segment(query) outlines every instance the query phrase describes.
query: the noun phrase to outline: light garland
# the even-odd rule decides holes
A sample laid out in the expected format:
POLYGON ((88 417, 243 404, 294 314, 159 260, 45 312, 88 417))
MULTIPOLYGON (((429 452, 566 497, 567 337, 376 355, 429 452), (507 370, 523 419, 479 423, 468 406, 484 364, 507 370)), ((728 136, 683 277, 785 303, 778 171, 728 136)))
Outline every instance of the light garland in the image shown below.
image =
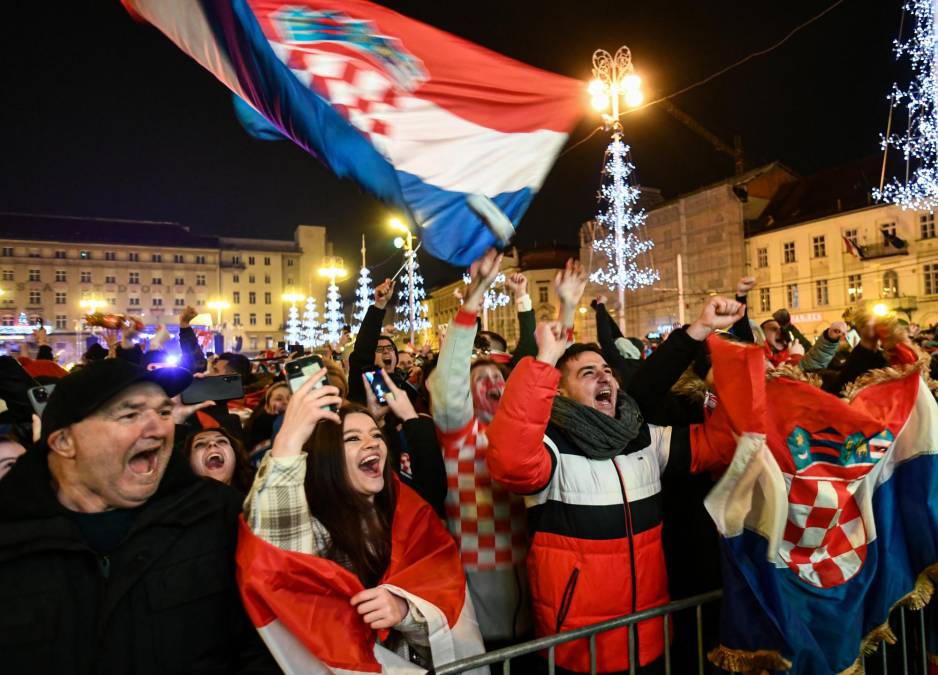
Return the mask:
POLYGON ((323 340, 332 344, 337 344, 341 336, 341 331, 344 320, 344 315, 342 309, 342 304, 335 278, 331 278, 327 293, 326 309, 324 317, 323 332, 323 340))
POLYGON ((907 180, 894 179, 879 189, 872 190, 875 200, 894 203, 906 209, 931 210, 938 206, 938 107, 935 102, 938 89, 935 81, 938 58, 936 51, 936 21, 938 10, 938 0, 910 0, 903 8, 914 18, 914 28, 911 36, 905 41, 895 40, 894 49, 897 60, 907 56, 913 72, 912 80, 904 91, 895 83, 888 97, 892 106, 905 106, 907 113, 908 125, 905 134, 888 133, 881 135, 881 148, 886 153, 891 147, 901 152, 910 169, 907 180))
POLYGON ((370 270, 363 266, 360 271, 358 283, 356 290, 355 311, 353 315, 355 322, 351 329, 352 335, 357 335, 368 309, 373 303, 373 292, 370 286, 371 280, 370 270))
POLYGON ((322 326, 318 319, 319 315, 317 308, 315 297, 311 295, 307 298, 303 318, 303 336, 302 343, 305 348, 312 349, 318 347, 322 342, 322 326))
POLYGON ((638 256, 651 250, 654 245, 652 241, 640 239, 636 233, 644 223, 646 214, 643 209, 635 208, 640 195, 638 188, 628 184, 628 179, 635 167, 627 158, 630 148, 618 138, 614 138, 606 150, 606 162, 603 169, 604 180, 600 191, 601 199, 608 206, 597 214, 596 220, 606 233, 605 237, 592 241, 593 249, 605 256, 608 262, 606 267, 598 269, 590 275, 590 280, 614 290, 626 289, 631 290, 651 285, 660 279, 656 268, 640 267, 637 262, 638 256))
POLYGON ((302 343, 302 330, 298 311, 295 305, 291 305, 288 314, 286 337, 285 335, 288 346, 302 343))
MULTIPOLYGON (((419 332, 430 328, 432 324, 427 317, 429 312, 427 303, 425 302, 426 296, 423 277, 419 272, 419 265, 415 250, 406 254, 412 256, 413 266, 413 294, 415 323, 414 332, 419 332)), ((409 317, 410 307, 410 302, 407 276, 402 279, 401 288, 398 295, 399 301, 396 310, 397 319, 394 325, 397 330, 408 334, 411 330, 409 317)))

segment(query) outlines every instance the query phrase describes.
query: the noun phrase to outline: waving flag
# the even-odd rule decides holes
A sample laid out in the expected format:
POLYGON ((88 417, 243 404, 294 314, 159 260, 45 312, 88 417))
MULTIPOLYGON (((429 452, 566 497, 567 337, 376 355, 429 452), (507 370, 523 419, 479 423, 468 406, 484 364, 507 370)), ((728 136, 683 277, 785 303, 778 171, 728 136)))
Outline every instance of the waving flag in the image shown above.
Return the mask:
POLYGON ((406 211, 421 229, 424 244, 431 255, 465 267, 493 244, 506 241, 537 191, 582 110, 582 83, 528 66, 363 0, 122 0, 130 11, 153 24, 233 91, 269 128, 241 107, 237 114, 252 132, 268 139, 272 128, 324 161, 338 176, 352 178, 377 197, 406 211), (507 214, 498 235, 483 224, 478 209, 507 214))
POLYGON ((736 672, 783 670, 806 675, 852 672, 863 649, 894 638, 888 626, 889 613, 898 603, 920 609, 927 601, 933 586, 927 575, 938 576, 938 407, 917 369, 865 387, 849 403, 803 382, 780 378, 765 382, 761 372, 762 352, 756 347, 739 347, 720 340, 711 340, 716 389, 721 406, 728 402, 731 431, 738 439, 736 453, 727 472, 705 501, 723 537, 724 605, 720 647, 710 654, 715 664, 736 672))
MULTIPOLYGON (((237 552, 238 580, 246 611, 278 663, 287 675, 338 672, 348 675, 359 673, 421 673, 425 671, 378 644, 374 633, 350 604, 350 599, 364 589, 358 577, 331 561, 317 556, 283 550, 255 536, 242 517, 237 552)), ((440 665, 484 652, 483 646, 456 545, 431 508, 409 488, 395 481, 399 493, 393 520, 391 562, 381 585, 414 603, 427 621, 433 665, 440 665)))

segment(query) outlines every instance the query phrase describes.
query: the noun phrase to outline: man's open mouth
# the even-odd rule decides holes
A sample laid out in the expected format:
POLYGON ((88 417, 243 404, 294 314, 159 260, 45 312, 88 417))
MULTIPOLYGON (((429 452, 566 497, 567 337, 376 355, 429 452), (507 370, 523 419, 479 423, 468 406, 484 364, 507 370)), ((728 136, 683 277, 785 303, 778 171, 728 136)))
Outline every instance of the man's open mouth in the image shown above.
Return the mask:
POLYGON ((138 475, 144 476, 152 474, 157 468, 159 461, 159 454, 161 445, 151 449, 140 451, 133 455, 128 462, 128 466, 132 472, 138 475))
POLYGON ((493 402, 499 402, 503 392, 499 389, 490 389, 486 394, 487 399, 493 402))
POLYGON ((361 460, 358 466, 360 470, 368 476, 374 478, 381 476, 380 457, 378 454, 373 454, 368 456, 361 460))
POLYGON ((612 388, 602 388, 596 393, 595 400, 598 406, 611 406, 613 402, 612 388))

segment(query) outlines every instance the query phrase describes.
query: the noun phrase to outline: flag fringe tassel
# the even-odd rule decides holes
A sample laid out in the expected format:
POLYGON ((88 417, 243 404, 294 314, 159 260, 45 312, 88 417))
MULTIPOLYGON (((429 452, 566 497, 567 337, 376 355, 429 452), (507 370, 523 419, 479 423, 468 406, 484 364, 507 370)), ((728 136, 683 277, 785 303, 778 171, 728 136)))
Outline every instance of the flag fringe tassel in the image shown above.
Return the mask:
POLYGON ((761 650, 753 651, 733 649, 722 644, 708 653, 708 659, 715 665, 725 670, 741 673, 753 673, 766 674, 771 670, 791 670, 792 663, 775 650, 761 650))
MULTIPOLYGON (((896 602, 890 610, 890 614, 898 607, 905 607, 914 611, 923 609, 930 601, 935 589, 934 581, 938 579, 938 563, 934 563, 918 574, 913 590, 896 602)), ((861 643, 860 650, 861 656, 849 667, 837 675, 863 675, 864 671, 861 661, 862 657, 871 655, 876 652, 882 642, 892 645, 897 644, 897 638, 888 623, 888 617, 886 622, 871 631, 861 643)))

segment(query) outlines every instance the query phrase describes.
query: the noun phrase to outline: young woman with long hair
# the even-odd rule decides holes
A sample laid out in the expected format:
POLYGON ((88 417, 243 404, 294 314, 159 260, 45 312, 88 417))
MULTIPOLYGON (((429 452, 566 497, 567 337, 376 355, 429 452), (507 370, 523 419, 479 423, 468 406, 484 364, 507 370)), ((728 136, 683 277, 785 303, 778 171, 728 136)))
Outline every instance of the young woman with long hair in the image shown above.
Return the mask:
MULTIPOLYGON (((346 610, 333 608, 321 615, 304 614, 301 622, 316 636, 342 612, 342 631, 359 654, 371 651, 379 631, 390 631, 380 647, 431 668, 434 653, 453 653, 454 642, 466 643, 466 634, 449 629, 461 622, 464 608, 478 638, 471 602, 464 597, 465 585, 456 547, 429 505, 396 477, 388 460, 388 446, 380 427, 367 408, 350 403, 333 412, 343 402, 336 387, 328 385, 317 387, 326 373, 304 384, 292 397, 270 453, 263 460, 244 506, 244 521, 251 534, 242 531, 238 557, 244 597, 269 602, 263 614, 291 613, 295 604, 279 605, 287 569, 296 581, 292 586, 320 588, 327 598, 317 605, 308 589, 298 601, 316 609, 348 592, 346 610), (441 634, 450 644, 442 652, 438 646, 441 634), (268 544, 292 553, 273 554, 268 544), (343 569, 338 569, 315 559, 326 559, 343 569), (277 581, 266 582, 271 573, 277 581), (295 554, 312 554, 313 559, 295 554)), ((341 642, 317 642, 315 636, 297 635, 323 661, 336 665, 329 657, 335 650, 347 649, 341 642)), ((481 650, 481 638, 468 647, 470 653, 481 650)), ((296 616, 288 617, 296 633, 296 616)))
POLYGON ((201 476, 214 479, 232 487, 242 495, 246 495, 251 486, 254 476, 254 471, 249 462, 243 444, 231 433, 222 427, 218 427, 195 432, 189 435, 183 444, 183 455, 189 462, 194 473, 201 476))

